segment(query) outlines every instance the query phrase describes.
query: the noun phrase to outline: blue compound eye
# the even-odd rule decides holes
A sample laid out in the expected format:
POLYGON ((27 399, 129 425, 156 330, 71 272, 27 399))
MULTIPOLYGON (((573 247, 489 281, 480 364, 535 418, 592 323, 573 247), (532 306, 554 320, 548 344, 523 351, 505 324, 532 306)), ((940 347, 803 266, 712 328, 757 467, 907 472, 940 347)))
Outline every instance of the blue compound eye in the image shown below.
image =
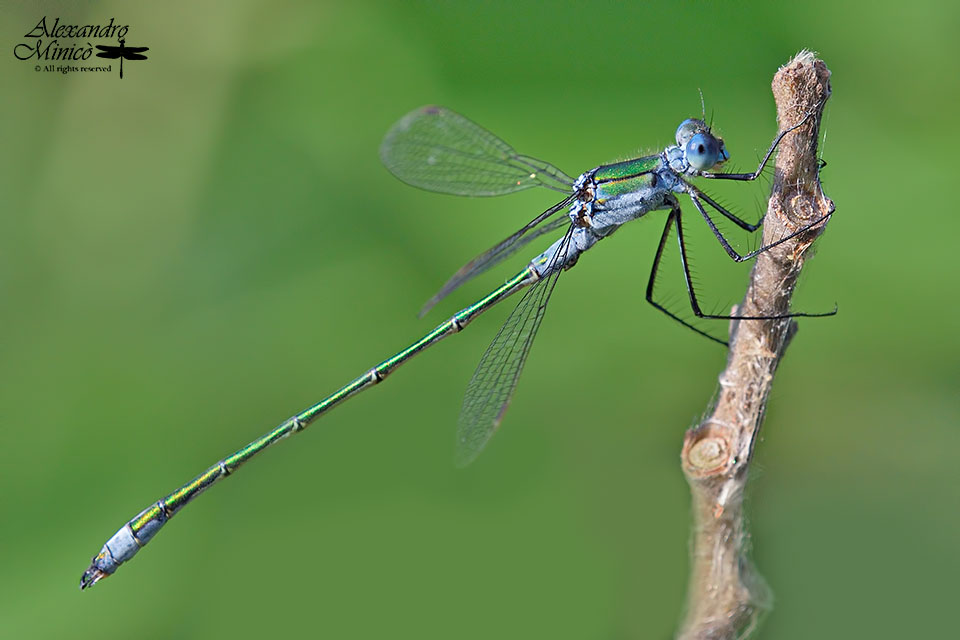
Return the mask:
POLYGON ((698 170, 706 170, 711 168, 717 163, 720 153, 720 146, 716 138, 709 134, 705 133, 699 133, 690 138, 686 145, 685 150, 687 160, 691 166, 698 170))

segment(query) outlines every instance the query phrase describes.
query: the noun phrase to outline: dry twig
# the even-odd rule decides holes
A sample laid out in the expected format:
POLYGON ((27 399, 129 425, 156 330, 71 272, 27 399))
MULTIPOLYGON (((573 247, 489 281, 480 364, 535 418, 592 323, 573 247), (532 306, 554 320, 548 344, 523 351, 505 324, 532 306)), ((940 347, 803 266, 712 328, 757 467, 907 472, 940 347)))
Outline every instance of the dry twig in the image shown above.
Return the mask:
MULTIPOLYGON (((750 634, 772 601, 768 588, 747 557, 748 535, 743 512, 743 496, 749 467, 776 368, 796 327, 791 320, 741 321, 731 326, 731 345, 726 368, 720 376, 715 405, 707 418, 686 433, 682 451, 682 466, 691 488, 693 515, 692 566, 685 619, 678 637, 682 640, 743 638, 750 634)), ((776 73, 772 85, 781 131, 801 121, 806 114, 812 114, 805 125, 783 138, 776 161, 773 186, 764 223, 764 244, 773 242, 833 212, 833 203, 823 195, 818 178, 817 140, 823 107, 830 94, 829 69, 811 53, 803 51, 776 73)), ((794 286, 811 245, 822 232, 829 218, 824 222, 757 257, 745 298, 737 310, 741 316, 787 314, 794 286)))

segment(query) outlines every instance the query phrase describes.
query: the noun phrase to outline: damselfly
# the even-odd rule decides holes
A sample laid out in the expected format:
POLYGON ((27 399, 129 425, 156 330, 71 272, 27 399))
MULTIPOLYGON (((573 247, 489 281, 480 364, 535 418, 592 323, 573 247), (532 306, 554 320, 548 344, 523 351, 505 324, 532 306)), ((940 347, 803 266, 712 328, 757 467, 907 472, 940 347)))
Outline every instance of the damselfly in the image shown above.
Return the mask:
POLYGON ((747 181, 758 178, 782 138, 805 122, 807 118, 776 136, 754 173, 725 173, 712 171, 730 158, 722 141, 702 119, 687 119, 678 126, 674 143, 657 154, 593 168, 574 179, 550 164, 515 152, 507 143, 459 114, 440 107, 428 106, 408 114, 389 130, 381 147, 381 158, 388 169, 402 181, 428 190, 467 196, 496 196, 539 186, 566 194, 564 198, 456 272, 423 309, 423 313, 462 284, 497 264, 538 237, 553 233, 561 236, 510 279, 477 302, 461 310, 408 347, 379 364, 318 403, 292 417, 233 454, 216 462, 199 476, 138 514, 108 540, 81 578, 81 588, 89 587, 112 573, 147 543, 173 515, 205 490, 274 443, 297 432, 346 399, 384 380, 392 371, 428 347, 457 332, 482 313, 523 288, 529 288, 488 347, 468 385, 459 418, 457 439, 459 463, 466 464, 478 455, 501 422, 560 274, 574 265, 582 254, 625 224, 658 209, 669 211, 648 281, 646 297, 653 306, 706 337, 719 341, 673 313, 654 299, 653 286, 668 236, 675 225, 688 295, 693 314, 699 318, 752 320, 827 315, 834 313, 757 316, 730 316, 703 313, 691 284, 678 195, 688 196, 728 255, 737 262, 747 260, 823 222, 823 217, 772 243, 745 254, 738 253, 715 224, 707 207, 748 232, 760 227, 740 219, 687 180, 693 177, 747 181))

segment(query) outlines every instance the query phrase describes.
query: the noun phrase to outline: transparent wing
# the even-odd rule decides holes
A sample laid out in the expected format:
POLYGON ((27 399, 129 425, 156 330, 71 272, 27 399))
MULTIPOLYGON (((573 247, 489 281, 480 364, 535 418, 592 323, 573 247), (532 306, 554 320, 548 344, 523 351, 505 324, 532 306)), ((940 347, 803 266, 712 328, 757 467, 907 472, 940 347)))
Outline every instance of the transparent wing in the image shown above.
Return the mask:
POLYGON ((562 269, 558 258, 565 255, 574 228, 572 224, 544 276, 527 291, 485 352, 467 387, 458 423, 457 446, 457 464, 463 467, 476 458, 499 426, 516 388, 520 374, 543 317, 547 305, 562 269))
POLYGON ((471 260, 455 273, 431 299, 426 302, 419 314, 421 318, 440 301, 466 282, 501 262, 537 238, 562 228, 570 222, 565 214, 549 220, 555 214, 564 210, 566 206, 574 197, 570 196, 539 215, 529 223, 510 236, 471 260))
POLYGON ((465 117, 443 107, 426 106, 408 114, 389 130, 380 148, 380 155, 384 164, 397 178, 411 185, 436 192, 472 196, 497 196, 540 185, 568 194, 574 180, 551 164, 518 153, 505 142, 465 117))

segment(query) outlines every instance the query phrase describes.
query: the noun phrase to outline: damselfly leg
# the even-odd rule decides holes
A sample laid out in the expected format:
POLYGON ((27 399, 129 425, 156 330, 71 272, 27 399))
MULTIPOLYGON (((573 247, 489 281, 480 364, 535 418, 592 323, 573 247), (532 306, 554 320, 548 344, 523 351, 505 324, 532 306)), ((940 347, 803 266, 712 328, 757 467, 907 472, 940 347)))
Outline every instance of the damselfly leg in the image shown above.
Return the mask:
MULTIPOLYGON (((696 207, 704 218, 712 232, 729 256, 736 262, 742 262, 750 259, 817 226, 829 218, 830 214, 822 216, 774 242, 747 253, 742 254, 735 250, 729 241, 718 228, 704 207, 703 201, 722 215, 747 231, 754 232, 762 225, 763 217, 755 224, 748 223, 739 218, 702 191, 685 180, 687 191, 696 207)), ((804 125, 814 113, 809 111, 798 123, 780 132, 774 139, 753 173, 724 173, 702 172, 698 176, 709 179, 724 179, 742 181, 756 180, 763 172, 769 160, 785 136, 804 125)), ((807 314, 813 317, 833 314, 807 314)))
POLYGON ((806 114, 798 123, 782 131, 776 136, 754 172, 750 173, 736 173, 714 172, 704 171, 699 174, 700 177, 711 179, 722 179, 744 181, 749 181, 756 180, 762 173, 771 156, 785 136, 804 125, 815 112, 811 111, 806 114))
MULTIPOLYGON (((682 224, 682 211, 676 203, 668 215, 654 258, 646 290, 646 300, 653 306, 684 326, 713 341, 726 345, 726 341, 716 337, 700 329, 667 308, 667 306, 657 301, 654 296, 654 288, 662 257, 673 225, 676 225, 680 259, 690 306, 695 317, 703 319, 732 320, 770 320, 800 317, 823 317, 836 315, 837 307, 830 311, 817 313, 795 312, 780 314, 758 315, 712 314, 703 312, 695 290, 688 259, 682 224)), ((781 239, 745 255, 742 259, 752 258, 804 232, 828 218, 829 214, 781 239)), ((738 255, 729 245, 705 211, 698 199, 691 194, 695 204, 716 236, 732 258, 739 262, 734 255, 738 255)))
MULTIPOLYGON (((700 200, 702 194, 691 191, 690 196, 694 204, 703 217, 707 224, 726 252, 735 262, 742 262, 753 258, 821 224, 830 217, 832 213, 825 214, 787 235, 773 242, 742 255, 734 249, 707 212, 700 200)), ((711 201, 711 205, 729 218, 733 216, 711 201)), ((796 314, 817 317, 827 315, 833 315, 833 313, 826 313, 822 314, 796 314)))

